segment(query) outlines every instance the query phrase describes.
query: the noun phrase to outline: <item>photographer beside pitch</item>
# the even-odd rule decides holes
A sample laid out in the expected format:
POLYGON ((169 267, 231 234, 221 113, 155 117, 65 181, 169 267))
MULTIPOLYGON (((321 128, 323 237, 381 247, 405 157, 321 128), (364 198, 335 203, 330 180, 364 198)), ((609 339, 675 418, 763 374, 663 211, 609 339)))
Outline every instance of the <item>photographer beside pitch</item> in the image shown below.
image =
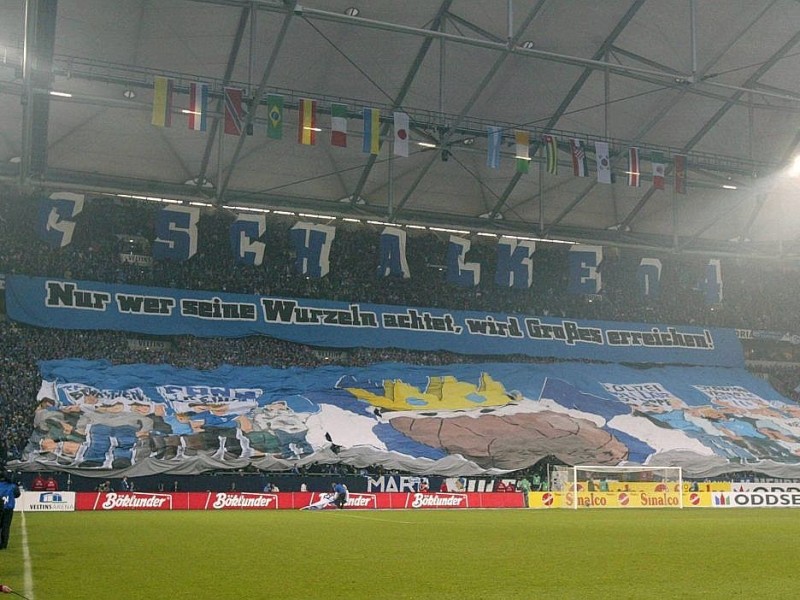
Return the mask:
POLYGON ((0 510, 0 550, 6 549, 9 541, 11 524, 14 512, 15 501, 21 494, 19 487, 16 482, 14 482, 10 472, 3 471, 0 477, 0 502, 2 505, 2 510, 0 510))

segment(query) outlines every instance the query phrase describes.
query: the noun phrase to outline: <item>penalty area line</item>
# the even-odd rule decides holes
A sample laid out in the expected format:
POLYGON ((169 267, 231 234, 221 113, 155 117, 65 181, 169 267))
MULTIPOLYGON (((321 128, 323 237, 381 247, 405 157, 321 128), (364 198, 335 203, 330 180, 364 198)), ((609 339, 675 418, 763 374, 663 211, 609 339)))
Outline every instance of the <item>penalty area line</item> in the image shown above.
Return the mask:
POLYGON ((25 511, 21 511, 21 536, 23 560, 24 577, 23 584, 28 600, 34 600, 32 564, 28 539, 28 533, 26 523, 25 511))

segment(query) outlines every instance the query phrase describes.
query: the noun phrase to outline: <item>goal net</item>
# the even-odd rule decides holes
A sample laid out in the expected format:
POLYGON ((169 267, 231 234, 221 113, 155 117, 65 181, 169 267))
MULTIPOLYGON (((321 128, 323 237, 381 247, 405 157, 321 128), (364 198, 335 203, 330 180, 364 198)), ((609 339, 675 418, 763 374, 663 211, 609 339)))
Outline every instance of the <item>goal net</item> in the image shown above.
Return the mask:
POLYGON ((563 492, 561 506, 565 508, 658 508, 683 506, 683 492, 682 469, 678 467, 618 466, 578 465, 571 467, 559 467, 553 474, 553 489, 563 492))

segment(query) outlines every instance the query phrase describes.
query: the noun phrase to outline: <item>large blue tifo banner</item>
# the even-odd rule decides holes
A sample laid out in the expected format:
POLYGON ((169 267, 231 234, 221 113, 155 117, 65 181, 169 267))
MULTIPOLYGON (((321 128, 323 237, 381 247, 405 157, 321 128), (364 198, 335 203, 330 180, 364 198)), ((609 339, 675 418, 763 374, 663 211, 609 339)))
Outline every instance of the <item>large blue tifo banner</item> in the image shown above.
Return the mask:
POLYGON ((549 456, 566 464, 618 465, 627 463, 682 466, 687 476, 707 477, 751 468, 780 478, 800 475, 800 408, 744 369, 712 367, 654 367, 647 369, 593 363, 487 363, 428 367, 390 362, 361 368, 330 367, 281 369, 226 366, 207 372, 157 365, 117 365, 101 361, 66 360, 44 362, 33 431, 19 469, 75 469, 85 473, 142 475, 169 472, 187 474, 213 469, 236 469, 252 465, 265 470, 287 470, 308 465, 344 463, 357 468, 379 465, 405 473, 454 476, 493 473, 526 468, 549 456))
POLYGON ((477 355, 520 355, 619 362, 662 363, 736 367, 745 365, 740 343, 734 330, 565 319, 351 303, 142 287, 34 277, 9 276, 6 289, 7 314, 15 321, 52 328, 117 330, 160 335, 186 334, 209 337, 234 337, 261 335, 317 346, 336 347, 393 348, 428 351, 446 351, 477 355))

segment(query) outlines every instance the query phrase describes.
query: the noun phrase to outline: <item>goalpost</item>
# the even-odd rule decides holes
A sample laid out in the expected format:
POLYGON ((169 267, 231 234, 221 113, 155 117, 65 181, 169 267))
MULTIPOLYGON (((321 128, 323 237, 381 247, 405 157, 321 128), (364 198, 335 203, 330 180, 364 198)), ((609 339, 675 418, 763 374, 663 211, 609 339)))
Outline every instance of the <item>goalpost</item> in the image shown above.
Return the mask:
POLYGON ((578 465, 571 467, 560 467, 553 473, 555 489, 560 489, 563 495, 561 505, 565 508, 646 508, 683 507, 683 483, 681 467, 633 466, 619 466, 578 465))

